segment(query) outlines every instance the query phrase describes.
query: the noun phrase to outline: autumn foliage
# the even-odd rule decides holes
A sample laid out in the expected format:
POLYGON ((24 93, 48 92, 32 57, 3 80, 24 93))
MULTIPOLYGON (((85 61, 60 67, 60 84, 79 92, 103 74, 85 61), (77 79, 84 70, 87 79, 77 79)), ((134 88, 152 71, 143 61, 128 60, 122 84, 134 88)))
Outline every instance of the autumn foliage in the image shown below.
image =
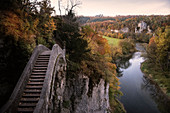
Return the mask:
MULTIPOLYGON (((85 57, 87 57, 86 60, 82 61, 81 65, 82 67, 83 72, 92 77, 95 83, 96 81, 97 83, 98 79, 103 78, 110 83, 110 96, 111 96, 110 100, 113 102, 114 98, 121 94, 119 90, 120 87, 117 85, 119 85, 119 81, 117 77, 116 76, 116 68, 117 68, 115 64, 111 63, 112 59, 111 54, 111 48, 106 39, 102 38, 102 36, 101 36, 94 31, 88 26, 84 26, 82 29, 82 34, 86 34, 87 35, 82 35, 84 39, 88 41, 88 46, 91 50, 89 54, 85 57)), ((115 103, 112 103, 112 107, 113 105, 114 107, 115 103)))
POLYGON ((148 57, 151 62, 156 64, 156 66, 160 68, 160 69, 166 71, 164 70, 168 70, 170 65, 169 60, 170 44, 170 27, 168 26, 165 28, 159 28, 156 33, 157 33, 156 36, 152 37, 150 40, 149 45, 147 49, 148 57))

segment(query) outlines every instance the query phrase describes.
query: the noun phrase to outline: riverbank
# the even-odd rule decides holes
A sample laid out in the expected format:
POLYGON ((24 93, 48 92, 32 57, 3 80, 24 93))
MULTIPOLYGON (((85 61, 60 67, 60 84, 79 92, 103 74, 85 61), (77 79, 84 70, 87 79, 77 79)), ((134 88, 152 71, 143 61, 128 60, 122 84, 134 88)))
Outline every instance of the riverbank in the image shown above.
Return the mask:
POLYGON ((150 64, 148 61, 149 60, 145 60, 142 64, 141 62, 141 70, 144 74, 144 77, 150 81, 150 83, 155 85, 156 89, 157 90, 159 95, 157 96, 163 101, 160 103, 164 104, 160 106, 165 106, 162 109, 162 110, 167 109, 165 110, 169 112, 166 113, 170 112, 170 73, 161 71, 162 70, 158 70, 155 66, 150 64))
POLYGON ((153 65, 149 65, 149 63, 147 60, 145 61, 141 64, 141 69, 142 71, 148 79, 149 79, 158 87, 159 87, 164 94, 165 96, 166 94, 167 99, 169 99, 170 101, 170 89, 169 91, 170 87, 170 77, 169 79, 170 74, 167 72, 161 72, 161 70, 157 70, 153 65))

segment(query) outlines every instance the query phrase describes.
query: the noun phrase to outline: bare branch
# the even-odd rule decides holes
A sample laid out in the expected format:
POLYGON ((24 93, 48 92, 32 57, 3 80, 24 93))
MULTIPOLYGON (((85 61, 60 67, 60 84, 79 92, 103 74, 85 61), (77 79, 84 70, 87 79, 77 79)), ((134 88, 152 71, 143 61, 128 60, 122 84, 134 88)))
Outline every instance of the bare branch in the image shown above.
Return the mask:
POLYGON ((61 17, 61 0, 58 0, 58 4, 60 15, 61 17))
MULTIPOLYGON (((62 6, 65 11, 65 15, 66 14, 70 12, 73 12, 74 8, 77 7, 82 4, 81 1, 77 0, 66 0, 65 6, 62 6)), ((60 13, 61 16, 61 12, 62 8, 61 10, 61 4, 62 0, 58 0, 58 5, 60 13)))

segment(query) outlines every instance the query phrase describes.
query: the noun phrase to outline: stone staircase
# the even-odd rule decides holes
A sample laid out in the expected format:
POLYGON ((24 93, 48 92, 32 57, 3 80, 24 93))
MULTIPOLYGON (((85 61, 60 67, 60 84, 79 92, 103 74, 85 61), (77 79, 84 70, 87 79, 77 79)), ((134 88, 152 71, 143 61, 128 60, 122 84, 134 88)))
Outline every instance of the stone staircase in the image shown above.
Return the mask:
POLYGON ((56 76, 61 75, 65 76, 66 70, 66 65, 67 65, 65 57, 65 46, 63 50, 57 43, 53 46, 52 50, 40 44, 34 50, 17 83, 9 99, 5 105, 0 109, 0 113, 51 113, 55 108, 54 103, 54 99, 56 96, 54 92, 56 85, 56 76))
POLYGON ((37 103, 38 103, 40 96, 43 85, 43 84, 45 77, 49 61, 50 57, 50 55, 51 51, 45 51, 39 55, 36 61, 31 74, 29 78, 29 80, 26 86, 22 95, 22 99, 21 97, 17 110, 18 113, 33 113, 33 112, 35 108, 37 103))

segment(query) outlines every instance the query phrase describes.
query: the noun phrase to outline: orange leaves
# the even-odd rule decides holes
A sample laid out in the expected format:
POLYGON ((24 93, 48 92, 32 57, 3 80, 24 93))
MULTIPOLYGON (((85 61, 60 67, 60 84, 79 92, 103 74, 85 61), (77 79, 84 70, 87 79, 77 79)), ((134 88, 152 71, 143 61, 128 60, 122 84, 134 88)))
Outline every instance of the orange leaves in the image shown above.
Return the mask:
MULTIPOLYGON (((0 23, 2 27, 3 25, 5 32, 6 35, 8 35, 12 36, 10 35, 14 36, 15 40, 18 40, 19 37, 21 37, 21 32, 19 31, 20 29, 21 24, 22 26, 22 20, 15 14, 11 12, 5 12, 6 14, 1 17, 1 23, 0 23)), ((3 30, 2 32, 4 32, 3 30)))
POLYGON ((154 46, 156 46, 155 39, 155 37, 152 37, 149 42, 149 47, 154 46))
POLYGON ((111 69, 116 69, 117 68, 115 64, 108 62, 107 61, 107 66, 111 69))
MULTIPOLYGON (((20 16, 13 12, 9 12, 10 11, 6 12, 3 12, 1 19, 0 25, 1 25, 4 30, 5 31, 1 31, 4 32, 6 36, 10 36, 14 37, 14 40, 17 41, 21 40, 26 42, 29 43, 33 43, 34 41, 35 36, 33 32, 33 28, 35 31, 35 27, 37 26, 38 21, 36 18, 35 22, 37 22, 33 25, 31 25, 31 24, 27 19, 27 18, 25 19, 20 17, 20 16)), ((35 21, 31 22, 34 23, 34 22, 35 21)))
POLYGON ((83 69, 83 72, 90 75, 97 76, 102 76, 105 80, 109 82, 113 90, 113 91, 117 91, 119 88, 119 82, 117 77, 116 76, 116 68, 117 68, 115 64, 111 63, 112 57, 110 57, 111 51, 110 47, 107 40, 96 33, 89 27, 83 27, 82 30, 83 34, 86 34, 86 36, 82 37, 88 41, 88 45, 91 50, 91 52, 89 56, 90 58, 90 60, 82 61, 82 63, 81 65, 83 69))
POLYGON ((109 43, 108 45, 108 41, 100 36, 95 36, 95 41, 94 39, 95 43, 99 46, 95 49, 97 51, 95 52, 101 53, 99 54, 104 55, 108 53, 109 55, 111 53, 109 43))
POLYGON ((120 33, 118 33, 118 39, 123 39, 123 35, 120 33))
POLYGON ((82 29, 82 31, 85 36, 84 38, 88 41, 89 45, 89 46, 92 50, 93 54, 95 52, 100 54, 103 55, 112 53, 110 51, 110 47, 106 39, 103 38, 96 33, 95 32, 93 29, 88 26, 84 26, 82 29))
POLYGON ((48 33, 52 33, 50 32, 56 30, 56 26, 52 18, 50 18, 49 21, 44 24, 45 30, 46 28, 45 32, 48 33))

